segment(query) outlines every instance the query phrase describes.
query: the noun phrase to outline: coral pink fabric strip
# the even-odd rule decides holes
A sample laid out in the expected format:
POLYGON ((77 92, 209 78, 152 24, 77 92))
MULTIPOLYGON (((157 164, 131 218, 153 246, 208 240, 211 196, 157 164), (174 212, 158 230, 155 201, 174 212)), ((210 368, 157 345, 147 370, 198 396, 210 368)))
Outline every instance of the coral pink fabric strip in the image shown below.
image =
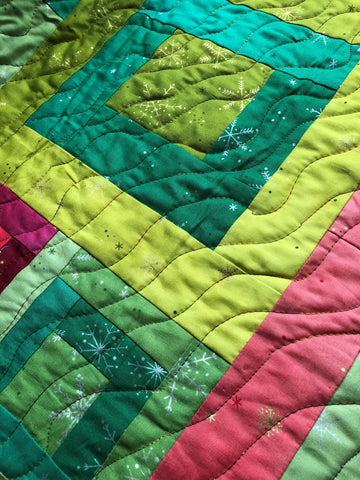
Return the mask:
POLYGON ((191 478, 201 479, 216 478, 258 480, 259 478, 278 479, 284 471, 320 414, 323 408, 329 401, 359 353, 359 334, 353 330, 360 322, 355 312, 360 308, 360 225, 360 192, 356 191, 301 270, 270 313, 199 410, 188 427, 184 431, 151 478, 157 480, 191 478))

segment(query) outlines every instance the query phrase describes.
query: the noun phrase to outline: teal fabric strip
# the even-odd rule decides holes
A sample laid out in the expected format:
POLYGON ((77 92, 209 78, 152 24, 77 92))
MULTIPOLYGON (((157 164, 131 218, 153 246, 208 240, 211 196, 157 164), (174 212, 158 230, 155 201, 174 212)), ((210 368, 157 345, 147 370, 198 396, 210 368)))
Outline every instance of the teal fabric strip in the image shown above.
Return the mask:
POLYGON ((19 478, 26 480, 71 480, 40 447, 28 433, 18 420, 13 417, 4 407, 0 405, 0 472, 8 477, 8 479, 19 478))
POLYGON ((53 1, 47 2, 50 7, 63 19, 67 17, 77 5, 78 4, 80 0, 55 0, 57 1, 53 1))
POLYGON ((205 2, 196 2, 189 0, 147 0, 140 11, 147 15, 164 23, 175 26, 200 38, 206 38, 239 54, 244 55, 267 64, 273 68, 292 74, 298 78, 309 79, 334 89, 338 88, 349 73, 360 59, 360 45, 351 45, 345 41, 328 37, 314 32, 309 28, 284 22, 274 16, 240 5, 234 5, 225 0, 209 0, 205 2), (182 15, 185 10, 187 15, 182 15))

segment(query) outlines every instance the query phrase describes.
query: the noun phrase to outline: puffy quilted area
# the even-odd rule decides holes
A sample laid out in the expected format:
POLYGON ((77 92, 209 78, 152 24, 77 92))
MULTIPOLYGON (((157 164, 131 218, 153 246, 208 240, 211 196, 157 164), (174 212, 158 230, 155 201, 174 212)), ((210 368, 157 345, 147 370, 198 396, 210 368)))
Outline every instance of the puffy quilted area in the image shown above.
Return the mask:
POLYGON ((356 480, 360 478, 359 404, 360 346, 360 3, 340 0, 206 0, 4 0, 0 5, 0 480, 55 480, 356 480))

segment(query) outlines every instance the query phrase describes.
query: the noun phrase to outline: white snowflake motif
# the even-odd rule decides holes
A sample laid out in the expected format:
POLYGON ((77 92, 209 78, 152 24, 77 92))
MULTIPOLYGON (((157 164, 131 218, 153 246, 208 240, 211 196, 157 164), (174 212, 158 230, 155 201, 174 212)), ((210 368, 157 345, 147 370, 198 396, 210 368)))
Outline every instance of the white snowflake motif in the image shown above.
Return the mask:
POLYGON ((313 108, 310 109, 308 108, 305 109, 311 113, 314 113, 315 114, 315 118, 318 118, 321 114, 323 110, 324 109, 318 108, 318 110, 317 110, 313 108))
POLYGON ((154 255, 151 260, 144 258, 145 264, 139 268, 144 269, 147 271, 147 275, 150 275, 151 273, 158 274, 159 272, 160 271, 156 268, 158 264, 159 266, 160 264, 160 262, 156 261, 157 259, 154 255))
POLYGON ((333 426, 342 420, 335 418, 333 418, 323 411, 319 417, 316 423, 313 428, 313 430, 319 432, 319 445, 320 449, 322 449, 326 438, 330 439, 331 438, 337 442, 341 442, 339 438, 332 430, 333 426))
POLYGON ((352 135, 348 134, 338 139, 337 146, 341 151, 345 152, 353 149, 357 147, 357 142, 356 138, 352 135))
POLYGON ((219 87, 219 91, 223 94, 229 97, 234 100, 224 105, 223 109, 228 109, 240 101, 240 111, 242 112, 247 105, 249 104, 252 99, 260 90, 260 85, 248 90, 245 87, 244 79, 241 75, 238 82, 237 90, 232 90, 226 89, 219 87))
POLYGON ((264 178, 265 182, 269 181, 272 177, 267 167, 265 167, 263 171, 261 173, 262 177, 264 178))
POLYGON ((290 79, 289 81, 290 85, 295 86, 297 85, 297 81, 294 79, 290 79))
POLYGON ((249 186, 253 188, 258 191, 260 191, 263 187, 263 185, 261 184, 250 184, 249 186))
MULTIPOLYGON (((92 393, 91 395, 86 395, 83 382, 83 378, 79 373, 75 379, 77 391, 76 392, 78 396, 75 400, 70 398, 68 394, 62 390, 62 385, 59 383, 53 391, 55 395, 59 395, 65 399, 69 405, 67 408, 58 412, 52 411, 48 418, 53 421, 63 419, 68 419, 69 423, 61 435, 61 440, 65 439, 72 428, 78 423, 92 403, 92 401, 96 393, 92 393)), ((57 445, 61 445, 61 441, 57 441, 57 445)), ((98 388, 100 389, 100 384, 98 388)))
MULTIPOLYGON (((163 117, 171 115, 169 112, 183 111, 186 110, 186 107, 182 105, 172 105, 168 99, 161 100, 157 99, 153 100, 149 100, 143 101, 137 104, 136 107, 139 111, 138 112, 138 116, 139 120, 146 120, 147 122, 151 121, 154 123, 154 127, 159 128, 164 127, 163 117)), ((152 89, 146 84, 144 84, 144 90, 148 98, 150 98, 150 93, 152 89)), ((164 94, 167 95, 172 90, 173 86, 169 84, 169 87, 164 89, 164 94)), ((130 108, 133 106, 130 104, 124 108, 130 108)), ((139 98, 141 99, 141 95, 139 98)))
POLYGON ((205 55, 200 58, 200 63, 212 63, 215 70, 219 67, 220 63, 229 60, 232 62, 232 55, 230 51, 210 42, 205 42, 204 45, 211 53, 210 55, 205 55))
MULTIPOLYGON (((156 362, 146 361, 146 363, 140 363, 134 355, 135 363, 129 362, 128 361, 128 365, 135 368, 131 374, 137 373, 139 379, 144 378, 143 375, 145 376, 145 386, 151 386, 156 387, 162 380, 166 376, 167 372, 159 365, 156 362)), ((141 362, 145 362, 145 357, 141 357, 141 362)))
POLYGON ((277 10, 276 16, 277 16, 283 20, 289 22, 297 20, 303 8, 293 9, 288 8, 286 9, 277 10))
POLYGON ((164 64, 168 67, 172 67, 172 66, 181 68, 183 65, 183 50, 182 52, 183 45, 179 46, 175 40, 170 41, 165 44, 158 49, 157 54, 161 54, 161 57, 154 58, 154 60, 159 60, 160 64, 164 64))
POLYGON ((80 466, 76 467, 80 470, 81 469, 84 471, 93 470, 93 472, 92 472, 94 475, 100 470, 101 466, 101 465, 95 456, 93 459, 94 464, 84 464, 81 468, 80 466))
POLYGON ((337 66, 338 62, 336 59, 331 59, 331 61, 329 63, 329 67, 333 69, 337 66))
POLYGON ((122 299, 124 299, 128 297, 129 297, 128 286, 124 286, 119 295, 122 299))
POLYGON ((65 334, 65 332, 64 330, 60 330, 56 329, 55 332, 54 336, 53 334, 52 340, 54 343, 60 341, 65 334))
POLYGON ((325 35, 319 34, 315 34, 314 36, 313 34, 312 41, 313 43, 322 42, 326 47, 328 39, 325 35))
POLYGON ((237 210, 237 205, 233 203, 231 205, 230 203, 229 209, 230 211, 234 211, 237 210))
POLYGON ((104 190, 110 188, 112 188, 112 185, 103 178, 101 177, 97 177, 99 178, 95 178, 89 183, 85 184, 85 187, 90 189, 89 192, 89 196, 91 196, 95 193, 101 195, 101 197, 104 197, 104 190))
POLYGON ((79 351, 86 356, 90 356, 92 362, 96 361, 103 369, 104 373, 110 372, 114 369, 118 369, 118 355, 123 356, 122 350, 127 350, 127 346, 122 346, 121 341, 124 337, 122 333, 113 324, 112 326, 106 323, 99 327, 95 324, 92 326, 87 326, 87 331, 82 332, 83 339, 81 344, 77 346, 79 351))
POLYGON ((168 401, 165 410, 170 413, 173 407, 173 403, 177 402, 175 393, 178 389, 178 385, 184 389, 188 388, 195 389, 196 397, 200 394, 206 397, 208 393, 205 391, 206 385, 199 384, 194 378, 200 372, 197 370, 193 371, 194 366, 196 368, 200 364, 210 365, 209 361, 216 359, 215 353, 208 355, 205 352, 200 359, 195 358, 192 360, 186 360, 182 366, 182 358, 180 358, 174 369, 175 373, 171 384, 169 387, 170 393, 163 398, 168 401))
POLYGON ((77 260, 84 261, 88 261, 93 260, 93 257, 91 255, 87 254, 77 254, 74 258, 77 260))
MULTIPOLYGON (((151 447, 146 451, 145 449, 140 453, 135 454, 135 463, 133 467, 134 471, 133 474, 130 465, 126 466, 128 473, 129 474, 125 477, 129 480, 137 480, 142 479, 149 480, 151 476, 152 472, 160 461, 160 458, 157 456, 151 459, 155 466, 155 467, 151 465, 150 457, 152 457, 153 447, 151 447)), ((166 454, 165 450, 162 450, 162 459, 166 454)))
POLYGON ((108 424, 104 424, 104 421, 102 421, 103 425, 103 429, 105 432, 104 440, 107 441, 108 441, 113 445, 115 446, 116 444, 115 437, 116 439, 116 432, 114 431, 111 432, 110 430, 110 426, 108 424))
POLYGON ((224 141, 224 145, 223 158, 227 156, 230 150, 238 148, 243 145, 242 136, 246 134, 253 134, 254 132, 253 128, 241 128, 241 129, 237 127, 237 119, 235 119, 226 129, 223 134, 219 137, 218 141, 224 141))
POLYGON ((121 13, 115 12, 111 12, 111 16, 109 13, 106 0, 98 0, 96 5, 91 14, 92 17, 95 21, 97 23, 103 19, 105 19, 105 27, 106 31, 111 31, 114 27, 115 29, 117 24, 113 23, 116 17, 121 18, 121 13))

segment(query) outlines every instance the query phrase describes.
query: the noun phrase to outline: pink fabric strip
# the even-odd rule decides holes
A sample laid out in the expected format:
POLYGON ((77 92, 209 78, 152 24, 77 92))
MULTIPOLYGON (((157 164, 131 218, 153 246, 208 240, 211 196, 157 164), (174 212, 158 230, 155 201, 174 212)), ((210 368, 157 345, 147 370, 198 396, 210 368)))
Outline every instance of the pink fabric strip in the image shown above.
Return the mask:
POLYGON ((57 229, 34 210, 26 204, 9 189, 4 185, 0 183, 0 224, 9 234, 17 239, 32 252, 37 254, 44 246, 56 233, 57 229))

